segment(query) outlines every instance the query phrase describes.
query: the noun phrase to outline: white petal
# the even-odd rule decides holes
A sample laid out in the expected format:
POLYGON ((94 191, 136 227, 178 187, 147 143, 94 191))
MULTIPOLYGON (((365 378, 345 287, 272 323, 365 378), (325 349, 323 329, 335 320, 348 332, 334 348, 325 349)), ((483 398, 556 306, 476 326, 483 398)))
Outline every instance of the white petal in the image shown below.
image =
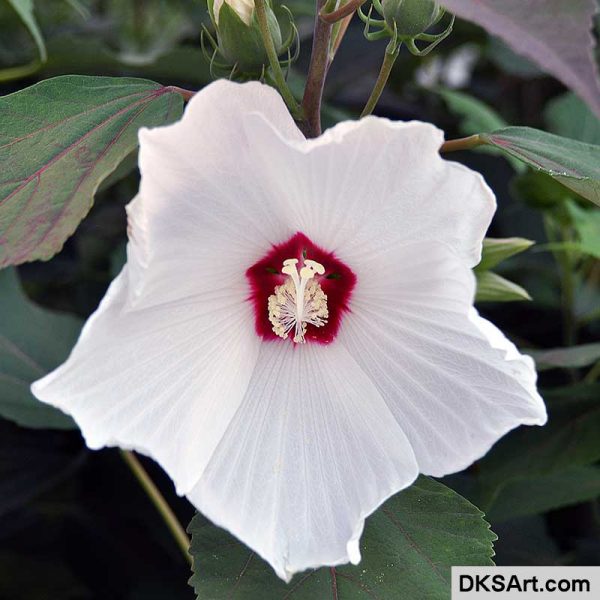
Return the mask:
POLYGON ((112 284, 98 309, 87 322, 68 361, 32 386, 32 391, 40 400, 57 407, 73 417, 81 429, 88 446, 95 449, 114 445, 138 450, 156 459, 174 480, 179 493, 186 493, 198 480, 242 399, 256 361, 260 342, 254 332, 252 311, 242 295, 225 296, 218 293, 210 293, 194 298, 133 311, 124 309, 127 296, 127 266, 112 284))
POLYGON ((416 122, 401 123, 373 117, 356 122, 342 122, 315 140, 296 141, 284 138, 262 115, 249 115, 246 128, 254 143, 254 152, 260 155, 264 177, 273 180, 267 193, 285 204, 294 229, 302 231, 315 242, 335 251, 355 269, 371 263, 380 250, 412 241, 441 241, 453 247, 470 267, 480 261, 481 242, 495 209, 495 198, 480 175, 455 162, 443 160, 438 153, 444 134, 432 125, 416 122))
POLYGON ((251 266, 274 243, 279 242, 292 234, 281 210, 270 202, 271 196, 263 191, 270 183, 257 170, 253 142, 245 133, 244 119, 253 114, 268 114, 270 121, 284 139, 303 139, 279 95, 271 87, 254 82, 241 85, 221 80, 206 87, 189 102, 182 119, 173 125, 140 131, 140 169, 142 177, 139 196, 129 207, 131 246, 127 254, 132 265, 131 304, 137 306, 144 306, 194 292, 203 272, 217 261, 224 279, 239 276, 239 268, 251 266), (167 295, 157 294, 157 284, 167 295))
POLYGON ((394 268, 372 271, 359 280, 351 304, 352 315, 343 324, 340 337, 357 362, 372 379, 412 444, 421 472, 439 477, 461 470, 485 454, 502 435, 520 424, 543 424, 546 420, 545 406, 536 389, 536 376, 531 359, 520 355, 514 346, 490 323, 478 316, 472 307, 475 277, 450 248, 440 244, 418 243, 395 249, 394 268))
POLYGON ((366 517, 391 494, 409 485, 417 475, 416 463, 408 441, 373 385, 342 346, 335 342, 327 346, 311 345, 296 347, 286 342, 263 343, 255 372, 244 400, 200 481, 188 496, 197 508, 217 524, 226 528, 271 563, 279 576, 287 580, 294 573, 308 568, 360 560, 358 542, 366 517))

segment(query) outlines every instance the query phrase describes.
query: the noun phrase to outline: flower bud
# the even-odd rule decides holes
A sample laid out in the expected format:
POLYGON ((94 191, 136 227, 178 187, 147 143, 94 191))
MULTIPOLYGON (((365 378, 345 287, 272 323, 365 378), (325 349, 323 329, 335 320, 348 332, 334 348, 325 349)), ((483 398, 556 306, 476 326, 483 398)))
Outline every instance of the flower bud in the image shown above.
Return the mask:
POLYGON ((399 39, 407 39, 414 38, 420 34, 424 33, 428 28, 440 20, 445 10, 435 0, 382 0, 383 16, 387 25, 393 32, 395 27, 399 39))
MULTIPOLYGON (((262 67, 268 63, 267 57, 256 15, 254 0, 208 0, 208 6, 210 15, 216 28, 219 53, 226 63, 236 66, 238 70, 244 73, 256 73, 261 71, 262 67)), ((266 8, 268 22, 275 48, 279 55, 282 50, 282 36, 278 22, 271 7, 267 3, 266 8)))

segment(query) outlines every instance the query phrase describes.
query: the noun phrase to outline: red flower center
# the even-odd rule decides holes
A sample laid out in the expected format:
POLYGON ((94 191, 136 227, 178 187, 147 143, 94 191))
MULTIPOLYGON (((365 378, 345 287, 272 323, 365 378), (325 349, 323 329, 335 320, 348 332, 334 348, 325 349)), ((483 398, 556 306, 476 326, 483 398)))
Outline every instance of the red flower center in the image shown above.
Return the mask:
POLYGON ((250 300, 253 304, 255 315, 255 328, 258 335, 266 340, 279 340, 284 338, 300 342, 309 341, 324 344, 330 343, 336 337, 344 313, 349 310, 349 301, 357 279, 352 270, 333 254, 317 246, 303 233, 298 232, 287 241, 276 245, 261 259, 247 270, 246 274, 251 288, 250 300))

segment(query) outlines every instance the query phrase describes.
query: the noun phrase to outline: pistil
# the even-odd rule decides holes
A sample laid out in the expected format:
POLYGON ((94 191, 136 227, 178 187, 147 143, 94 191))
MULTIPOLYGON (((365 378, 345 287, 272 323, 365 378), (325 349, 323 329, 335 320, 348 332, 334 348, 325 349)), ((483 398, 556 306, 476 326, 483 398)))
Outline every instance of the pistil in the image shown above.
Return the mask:
POLYGON ((297 267, 298 259, 292 258, 283 261, 282 273, 288 275, 287 280, 281 285, 275 287, 274 292, 268 299, 269 318, 274 333, 283 339, 287 339, 290 332, 294 328, 293 342, 298 343, 305 343, 305 336, 308 324, 319 328, 326 324, 328 316, 327 297, 315 279, 315 275, 321 275, 325 274, 325 267, 316 261, 305 259, 299 273, 297 267))

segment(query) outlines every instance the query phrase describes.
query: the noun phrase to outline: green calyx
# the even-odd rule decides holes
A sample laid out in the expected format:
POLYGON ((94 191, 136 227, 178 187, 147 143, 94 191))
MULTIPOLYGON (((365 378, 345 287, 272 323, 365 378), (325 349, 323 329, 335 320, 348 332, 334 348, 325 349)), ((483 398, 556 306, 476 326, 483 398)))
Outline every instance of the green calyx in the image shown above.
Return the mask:
POLYGON ((435 0, 373 0, 367 16, 359 9, 358 14, 365 24, 364 36, 369 40, 373 41, 385 38, 390 38, 387 50, 388 54, 397 54, 403 42, 411 53, 417 56, 424 56, 430 52, 443 40, 451 34, 454 22, 454 16, 452 16, 449 24, 444 31, 438 34, 429 34, 425 32, 441 20, 446 12, 435 0), (415 41, 422 41, 429 44, 423 48, 417 47, 415 41), (373 11, 379 14, 383 19, 372 18, 373 11))
POLYGON ((444 10, 438 3, 432 0, 382 0, 382 15, 387 25, 393 32, 395 26, 396 27, 398 38, 403 40, 413 38, 423 33, 442 18, 444 10))
MULTIPOLYGON (((255 10, 252 10, 249 24, 245 22, 232 6, 225 1, 220 5, 218 19, 213 17, 214 0, 208 0, 209 13, 216 31, 216 41, 205 27, 203 34, 203 49, 211 67, 214 76, 221 76, 225 74, 232 76, 250 77, 263 76, 268 64, 268 58, 263 42, 255 10), (209 49, 205 43, 205 35, 210 45, 209 49)), ((296 58, 291 56, 290 49, 297 38, 297 32, 290 15, 290 37, 283 42, 280 25, 271 7, 268 4, 266 8, 268 25, 277 54, 282 55, 287 52, 287 58, 282 61, 282 65, 288 65, 296 58)))

